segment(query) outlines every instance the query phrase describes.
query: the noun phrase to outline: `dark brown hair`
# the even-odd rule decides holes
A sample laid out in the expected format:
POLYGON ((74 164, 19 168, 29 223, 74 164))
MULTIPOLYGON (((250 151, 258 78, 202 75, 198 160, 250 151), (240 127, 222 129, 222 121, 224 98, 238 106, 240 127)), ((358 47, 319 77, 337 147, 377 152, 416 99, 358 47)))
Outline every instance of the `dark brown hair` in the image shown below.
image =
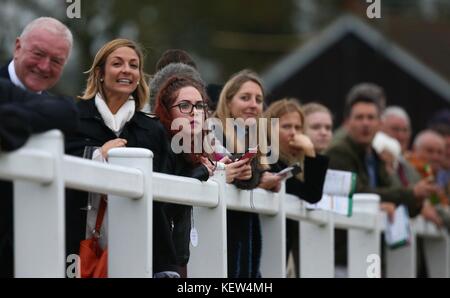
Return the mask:
MULTIPOLYGON (((157 94, 155 104, 155 113, 159 118, 169 135, 172 136, 178 132, 176 131, 171 131, 171 125, 173 120, 170 111, 178 96, 179 92, 182 88, 191 86, 198 90, 204 102, 207 103, 208 99, 206 91, 202 83, 197 81, 190 77, 177 75, 169 78, 157 94)), ((200 164, 200 156, 204 155, 206 154, 195 154, 193 150, 187 156, 187 160, 194 164, 200 164)), ((202 141, 208 132, 202 129, 202 141)), ((204 113, 206 121, 207 111, 205 109, 204 113)))
POLYGON ((374 104, 377 107, 380 117, 386 106, 386 96, 383 88, 373 83, 361 83, 352 87, 349 92, 346 99, 344 110, 344 118, 348 118, 354 105, 361 102, 374 104))
POLYGON ((169 49, 164 52, 158 61, 156 65, 156 71, 160 70, 166 66, 172 63, 183 63, 189 65, 194 68, 197 69, 196 63, 194 61, 191 57, 186 51, 179 49, 169 49))

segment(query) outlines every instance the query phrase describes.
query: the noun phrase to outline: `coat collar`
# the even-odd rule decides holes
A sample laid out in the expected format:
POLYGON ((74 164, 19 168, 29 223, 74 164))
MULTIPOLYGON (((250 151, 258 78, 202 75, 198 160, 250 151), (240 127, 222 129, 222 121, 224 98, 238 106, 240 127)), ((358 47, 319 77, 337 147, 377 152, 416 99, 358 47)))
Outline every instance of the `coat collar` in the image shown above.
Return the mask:
POLYGON ((9 63, 5 65, 3 65, 0 69, 0 77, 6 79, 10 81, 11 79, 9 75, 8 68, 9 63))
MULTIPOLYGON (((11 61, 1 67, 0 68, 0 78, 3 78, 11 82, 12 82, 11 79, 8 69, 9 63, 13 60, 9 60, 11 61)), ((52 95, 47 91, 45 90, 41 92, 41 94, 46 95, 52 95)))
MULTIPOLYGON (((95 120, 103 123, 103 120, 98 110, 95 105, 94 98, 87 100, 82 100, 78 103, 80 115, 80 119, 95 119, 95 120)), ((142 128, 147 130, 151 129, 148 118, 152 118, 143 113, 144 112, 137 111, 131 119, 130 119, 129 123, 133 123, 142 128)))
MULTIPOLYGON (((365 147, 355 142, 354 141, 349 135, 346 135, 344 140, 350 147, 361 159, 362 160, 364 160, 367 154, 367 151, 365 147)), ((378 154, 374 151, 372 147, 370 149, 373 155, 378 159, 378 154)))

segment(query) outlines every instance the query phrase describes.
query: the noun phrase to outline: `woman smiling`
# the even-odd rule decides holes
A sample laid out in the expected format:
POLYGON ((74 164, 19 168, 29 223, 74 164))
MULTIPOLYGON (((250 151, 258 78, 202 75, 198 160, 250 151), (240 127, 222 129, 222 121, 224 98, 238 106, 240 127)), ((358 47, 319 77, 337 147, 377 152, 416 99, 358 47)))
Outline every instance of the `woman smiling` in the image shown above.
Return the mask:
MULTIPOLYGON (((149 89, 144 76, 143 67, 144 62, 142 52, 134 42, 124 39, 116 39, 105 44, 96 54, 92 67, 87 71, 89 75, 85 92, 77 104, 80 114, 80 125, 78 131, 74 134, 67 136, 66 143, 66 151, 70 154, 86 157, 106 162, 108 149, 122 147, 137 147, 149 149, 153 152, 153 171, 160 172, 167 172, 168 154, 169 150, 163 127, 157 120, 149 117, 140 111, 149 95, 149 89), (92 156, 86 156, 85 152, 93 152, 92 156)), ((156 276, 178 276, 173 242, 170 236, 170 228, 163 209, 164 203, 153 202, 153 235, 154 239, 153 256, 154 272, 163 274, 156 276)), ((88 206, 87 219, 85 213, 75 206, 68 206, 68 220, 74 228, 68 236, 68 249, 77 254, 77 246, 85 233, 86 238, 92 238, 100 202, 98 194, 88 206)), ((105 214, 99 238, 99 244, 106 248, 107 240, 107 214, 105 214)), ((79 194, 85 201, 87 197, 86 193, 79 194)), ((80 198, 75 198, 70 202, 81 202, 80 198)))

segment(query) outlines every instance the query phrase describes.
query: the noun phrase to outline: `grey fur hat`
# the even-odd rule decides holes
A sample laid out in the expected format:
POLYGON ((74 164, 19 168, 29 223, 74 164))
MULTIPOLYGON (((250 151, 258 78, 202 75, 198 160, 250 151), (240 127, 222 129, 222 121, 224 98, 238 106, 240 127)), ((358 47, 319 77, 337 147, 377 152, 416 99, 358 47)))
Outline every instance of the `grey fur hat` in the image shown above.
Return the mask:
POLYGON ((160 89, 167 80, 172 76, 177 75, 181 75, 190 77, 195 80, 199 82, 204 86, 206 86, 205 83, 201 77, 200 73, 193 67, 183 63, 171 63, 166 66, 154 74, 151 78, 149 82, 150 94, 150 110, 153 111, 157 94, 160 89))

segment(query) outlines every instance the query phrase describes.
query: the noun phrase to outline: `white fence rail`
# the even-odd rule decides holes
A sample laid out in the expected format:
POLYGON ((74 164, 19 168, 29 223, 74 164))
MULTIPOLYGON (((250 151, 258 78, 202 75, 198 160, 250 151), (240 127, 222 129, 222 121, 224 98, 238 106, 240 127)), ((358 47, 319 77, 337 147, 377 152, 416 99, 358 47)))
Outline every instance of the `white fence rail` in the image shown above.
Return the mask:
MULTIPOLYGON (((207 182, 200 182, 194 179, 156 173, 152 173, 152 153, 145 149, 130 148, 114 149, 110 151, 108 165, 63 154, 63 139, 60 132, 53 131, 32 137, 23 149, 7 154, 0 154, 0 179, 14 181, 14 217, 15 277, 65 277, 69 260, 65 259, 64 238, 64 187, 109 194, 108 210, 109 230, 108 244, 109 252, 108 273, 110 277, 152 277, 152 204, 153 200, 194 206, 194 227, 198 232, 198 242, 195 247, 191 245, 191 257, 188 266, 189 277, 227 277, 227 246, 226 209, 260 213, 263 241, 261 268, 263 277, 286 277, 285 218, 300 221, 300 277, 334 277, 334 228, 348 229, 348 267, 349 277, 379 277, 381 263, 371 257, 381 255, 381 233, 383 229, 383 215, 378 210, 379 197, 372 194, 358 194, 354 196, 354 212, 351 218, 320 210, 308 211, 299 199, 284 192, 273 193, 258 189, 252 192, 238 189, 225 183, 225 172, 219 169, 214 177, 207 182)), ((386 249, 386 277, 416 277, 416 236, 423 237, 428 268, 431 277, 450 277, 450 238, 446 231, 440 230, 419 218, 413 222, 413 235, 411 245, 395 250, 386 249)))

